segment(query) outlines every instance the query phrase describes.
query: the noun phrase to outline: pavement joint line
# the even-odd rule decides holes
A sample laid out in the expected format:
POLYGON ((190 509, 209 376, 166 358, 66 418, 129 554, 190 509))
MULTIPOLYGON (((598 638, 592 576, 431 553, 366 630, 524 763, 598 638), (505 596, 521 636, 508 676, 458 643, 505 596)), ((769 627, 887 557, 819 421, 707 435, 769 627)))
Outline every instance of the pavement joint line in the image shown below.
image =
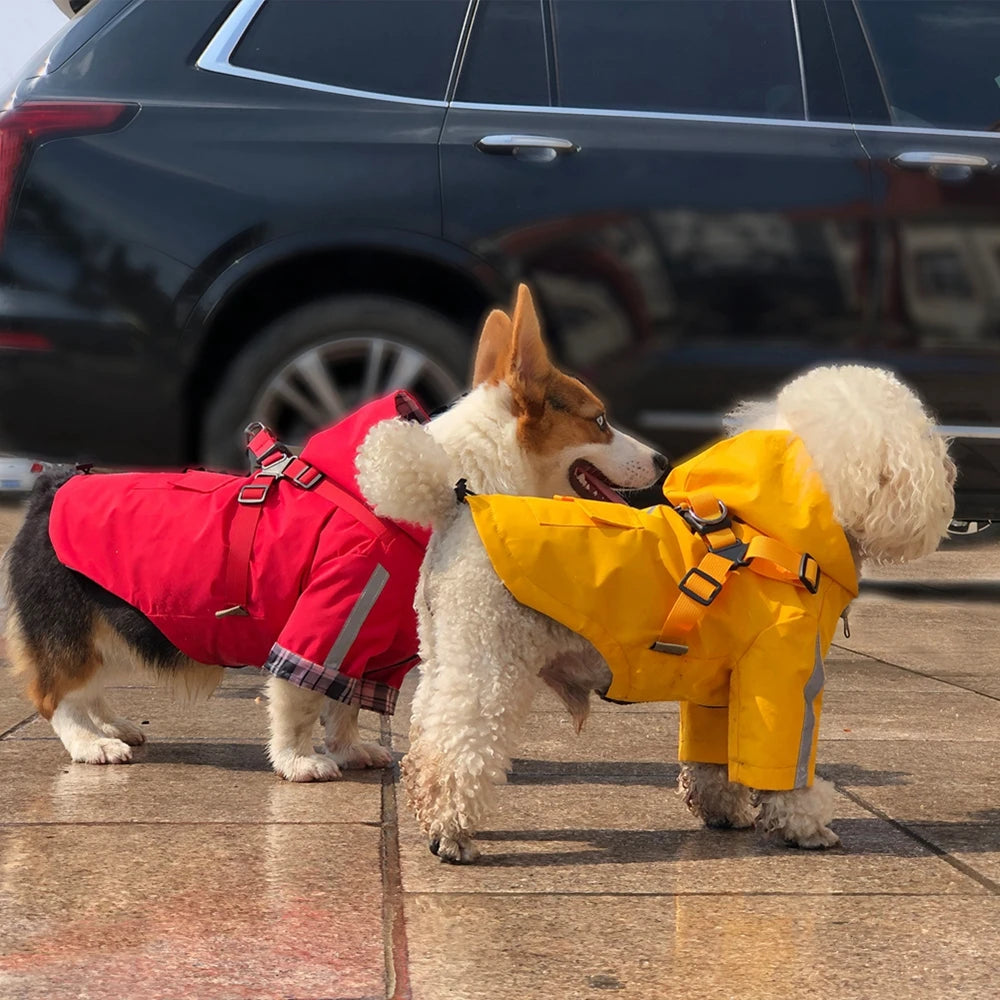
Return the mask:
POLYGON ((961 602, 988 603, 1000 603, 1000 580, 982 579, 955 581, 930 581, 876 578, 860 581, 859 594, 863 596, 871 596, 906 601, 935 601, 943 603, 961 602))
POLYGON ((837 643, 832 643, 831 648, 854 655, 866 658, 878 663, 889 666, 912 675, 937 681, 947 686, 968 692, 991 700, 1000 702, 1000 697, 989 693, 975 689, 918 669, 897 664, 873 654, 843 646, 837 643))
POLYGON ((0 734, 0 742, 7 739, 22 729, 26 727, 38 719, 39 715, 35 712, 0 734))
MULTIPOLYGON (((381 795, 381 848, 380 853, 383 896, 382 930, 385 961, 386 995, 390 1000, 412 1000, 412 991, 409 973, 409 953, 403 900, 396 777, 399 765, 396 761, 382 772, 381 795)), ((382 716, 380 723, 380 744, 392 751, 392 733, 390 717, 382 716)))
POLYGON ((431 898, 450 897, 502 898, 515 897, 525 899, 537 897, 592 898, 801 898, 819 899, 840 898, 883 898, 983 899, 982 894, 967 892, 931 892, 843 891, 701 891, 697 890, 629 891, 610 891, 589 890, 577 892, 566 890, 545 891, 463 890, 442 889, 438 890, 412 890, 407 895, 431 898))
POLYGON ((345 821, 310 821, 240 820, 216 819, 179 821, 142 819, 138 820, 78 820, 52 821, 0 820, 0 829, 7 827, 36 827, 40 828, 67 827, 158 827, 167 826, 184 827, 191 826, 200 827, 223 826, 252 827, 331 827, 338 828, 348 826, 370 827, 376 829, 381 828, 381 822, 369 820, 345 821))
POLYGON ((986 889, 993 895, 1000 895, 1000 884, 979 872, 972 866, 956 858, 947 851, 925 838, 862 797, 840 785, 835 785, 838 791, 856 804, 867 810, 928 850, 941 860, 986 889))

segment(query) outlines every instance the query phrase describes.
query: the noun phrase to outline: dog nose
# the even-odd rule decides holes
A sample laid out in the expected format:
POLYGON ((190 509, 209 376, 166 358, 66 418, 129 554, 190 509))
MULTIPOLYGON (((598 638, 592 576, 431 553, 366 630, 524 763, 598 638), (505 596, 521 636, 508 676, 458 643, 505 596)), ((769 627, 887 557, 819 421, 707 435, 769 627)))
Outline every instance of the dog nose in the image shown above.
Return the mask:
POLYGON ((670 468, 670 460, 664 455, 659 453, 653 454, 653 464, 658 474, 666 473, 670 468))

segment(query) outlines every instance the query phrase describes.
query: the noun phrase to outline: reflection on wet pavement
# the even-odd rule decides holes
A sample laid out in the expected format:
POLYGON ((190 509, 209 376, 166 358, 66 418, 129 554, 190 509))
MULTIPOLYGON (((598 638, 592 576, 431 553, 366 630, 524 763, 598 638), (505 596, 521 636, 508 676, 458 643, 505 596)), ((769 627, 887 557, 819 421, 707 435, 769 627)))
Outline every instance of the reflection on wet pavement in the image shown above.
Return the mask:
MULTIPOLYGON (((116 690, 115 700, 150 737, 129 767, 75 765, 0 668, 0 1000, 171 998, 401 998, 420 1000, 559 1000, 608 994, 639 998, 860 998, 898 996, 930 1000, 992 996, 1000 971, 995 929, 1000 925, 1000 606, 947 593, 949 584, 1000 580, 1000 545, 950 546, 904 573, 879 574, 851 613, 851 639, 837 638, 830 658, 817 771, 838 785, 836 828, 844 847, 822 854, 789 850, 754 833, 701 830, 675 793, 676 706, 598 707, 579 737, 554 701, 540 699, 529 721, 510 782, 500 790, 500 809, 481 836, 482 862, 472 867, 445 866, 431 856, 391 775, 358 771, 328 786, 284 784, 271 773, 265 757, 266 715, 255 671, 232 672, 209 704, 185 708, 156 689, 138 686, 116 690)), ((391 726, 394 750, 405 752, 410 682, 391 726)), ((0 549, 17 523, 17 510, 0 507, 0 549)), ((368 740, 387 732, 374 715, 363 715, 368 740)))

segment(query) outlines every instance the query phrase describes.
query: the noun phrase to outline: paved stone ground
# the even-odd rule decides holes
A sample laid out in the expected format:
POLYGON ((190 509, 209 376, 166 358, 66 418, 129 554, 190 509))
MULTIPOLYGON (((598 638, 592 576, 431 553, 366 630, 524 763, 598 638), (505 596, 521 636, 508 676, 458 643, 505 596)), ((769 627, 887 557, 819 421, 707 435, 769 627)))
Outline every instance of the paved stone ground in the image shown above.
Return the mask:
MULTIPOLYGON (((838 639, 829 661, 818 771, 837 784, 840 849, 821 854, 790 851, 753 833, 700 830, 674 793, 676 712, 673 706, 599 707, 579 738, 553 701, 536 705, 511 782, 500 790, 501 810, 481 839, 485 857, 473 868, 446 867, 431 856, 397 793, 394 773, 359 773, 338 784, 297 786, 277 781, 264 760, 266 715, 254 671, 233 672, 209 704, 184 708, 150 687, 121 688, 115 701, 150 734, 132 767, 73 765, 0 666, 0 1000, 129 1000, 413 997, 417 1000, 564 1000, 605 995, 663 1000, 905 997, 914 1000, 993 996, 1000 977, 997 928, 1000 924, 1000 628, 1000 547, 949 548, 890 582, 885 576, 855 605, 850 640, 838 639)), ((364 720, 369 733, 405 751, 407 697, 390 727, 374 715, 364 720)), ((0 508, 0 549, 7 543, 19 515, 0 508)))

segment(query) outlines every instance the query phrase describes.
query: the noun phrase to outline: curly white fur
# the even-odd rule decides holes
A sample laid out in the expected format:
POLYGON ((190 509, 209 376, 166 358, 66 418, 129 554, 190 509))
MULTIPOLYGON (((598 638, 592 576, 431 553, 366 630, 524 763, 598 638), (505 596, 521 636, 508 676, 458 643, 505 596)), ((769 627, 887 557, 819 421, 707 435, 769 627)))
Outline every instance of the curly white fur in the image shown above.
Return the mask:
POLYGON ((428 527, 440 524, 456 510, 455 495, 448 489, 460 478, 454 464, 446 451, 422 425, 398 420, 377 423, 367 435, 357 456, 358 484, 378 515, 396 520, 407 521, 428 527))
POLYGON ((769 791, 760 793, 760 808, 757 825, 765 832, 778 834, 790 845, 810 849, 834 847, 840 845, 840 838, 827 826, 834 818, 835 787, 832 783, 817 777, 810 788, 798 789, 782 792, 769 791))
POLYGON ((681 766, 678 784, 678 789, 688 809, 709 828, 745 829, 754 825, 757 812, 751 789, 728 780, 727 765, 685 762, 681 766))
POLYGON ((863 559, 874 564, 901 563, 925 556, 936 549, 954 513, 954 466, 947 454, 947 441, 935 432, 934 422, 916 395, 893 374, 881 369, 857 365, 816 367, 788 383, 771 402, 747 402, 732 410, 726 421, 728 430, 789 428, 801 437, 831 499, 835 515, 863 559))

